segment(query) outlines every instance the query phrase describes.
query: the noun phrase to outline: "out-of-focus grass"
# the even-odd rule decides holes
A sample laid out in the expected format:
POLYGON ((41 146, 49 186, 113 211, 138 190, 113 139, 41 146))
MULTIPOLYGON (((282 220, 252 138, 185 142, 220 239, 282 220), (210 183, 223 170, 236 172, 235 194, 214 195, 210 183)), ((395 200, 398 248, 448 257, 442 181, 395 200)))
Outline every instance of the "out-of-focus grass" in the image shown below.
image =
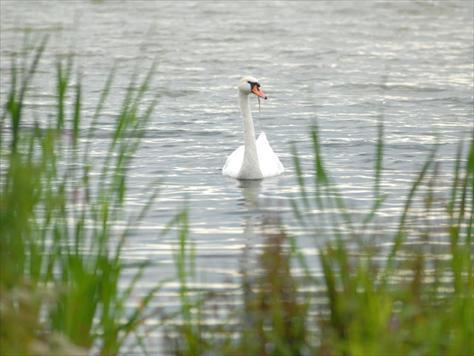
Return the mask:
POLYGON ((314 275, 308 267, 309 261, 297 247, 297 241, 283 231, 264 233, 266 241, 256 269, 244 268, 241 287, 243 293, 238 299, 213 294, 196 298, 194 305, 190 305, 190 297, 186 297, 187 319, 195 320, 184 338, 180 328, 176 329, 172 350, 177 354, 192 355, 194 349, 206 354, 252 355, 471 355, 474 349, 474 284, 472 262, 473 253, 474 141, 458 146, 450 193, 441 197, 435 194, 439 170, 434 147, 409 190, 395 232, 385 231, 375 219, 386 198, 382 189, 383 153, 384 148, 383 127, 380 122, 374 160, 373 206, 362 219, 351 214, 343 192, 338 187, 325 167, 316 126, 311 133, 314 153, 314 188, 309 190, 297 151, 293 148, 295 169, 301 193, 300 202, 292 204, 300 223, 315 232, 315 241, 319 241, 318 256, 323 275, 314 275), (223 320, 218 325, 208 324, 202 315, 211 315, 212 320, 223 320), (291 263, 298 265, 305 276, 296 275, 290 267, 291 263), (331 232, 322 235, 320 224, 329 224, 331 232), (309 211, 319 211, 321 218, 310 215, 309 211), (374 227, 378 229, 374 237, 374 227))
POLYGON ((137 333, 147 316, 147 306, 158 287, 150 289, 136 308, 125 307, 148 263, 125 265, 121 258, 123 246, 132 226, 136 226, 146 213, 158 193, 153 188, 145 207, 134 216, 126 217, 124 204, 127 193, 127 171, 157 101, 144 105, 143 99, 155 68, 151 67, 143 80, 139 82, 133 77, 124 99, 112 134, 106 158, 101 164, 98 180, 91 175, 93 162, 90 156, 90 141, 96 139, 96 129, 104 105, 111 91, 114 74, 113 70, 102 91, 95 113, 86 127, 83 119, 81 75, 74 81, 72 58, 58 60, 56 70, 56 112, 51 115, 46 125, 41 125, 30 117, 25 118, 25 106, 33 79, 46 46, 46 39, 34 50, 27 69, 21 72, 14 58, 12 61, 10 87, 1 120, 0 229, 0 346, 2 355, 55 354, 70 354, 85 353, 92 349, 103 355, 117 354, 130 336, 137 333), (131 268, 136 272, 127 287, 118 289, 124 270, 131 268), (116 225, 129 218, 127 228, 117 231, 116 225))
MULTIPOLYGON (((472 272, 472 237, 474 185, 474 142, 471 138, 467 145, 466 154, 461 154, 466 145, 460 144, 456 158, 450 195, 441 197, 436 196, 435 192, 439 171, 435 147, 430 153, 408 192, 396 231, 392 235, 381 228, 376 237, 368 238, 367 226, 352 232, 357 238, 355 247, 336 232, 331 240, 320 248, 320 260, 323 270, 323 280, 329 315, 320 315, 319 322, 320 337, 318 350, 332 354, 366 355, 371 354, 434 354, 469 355, 474 349, 474 284, 472 272), (388 251, 376 250, 377 244, 390 242, 388 251), (415 198, 423 203, 412 215, 415 198), (417 244, 405 245, 408 240, 417 244)), ((374 191, 375 203, 363 222, 371 221, 383 202, 380 189, 383 154, 383 131, 380 125, 374 172, 374 191)), ((344 204, 334 202, 339 214, 348 214, 344 204)), ((329 180, 315 182, 326 189, 336 185, 329 180)), ((334 199, 339 199, 343 195, 334 188, 334 199)), ((318 204, 319 209, 324 209, 326 205, 318 204)), ((341 219, 348 230, 346 219, 341 219)))

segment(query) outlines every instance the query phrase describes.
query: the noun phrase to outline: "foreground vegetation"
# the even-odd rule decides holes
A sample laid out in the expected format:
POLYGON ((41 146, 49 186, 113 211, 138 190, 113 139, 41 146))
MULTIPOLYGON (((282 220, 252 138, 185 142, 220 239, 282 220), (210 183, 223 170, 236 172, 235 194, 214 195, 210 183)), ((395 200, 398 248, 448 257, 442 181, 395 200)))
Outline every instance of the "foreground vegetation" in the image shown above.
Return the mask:
POLYGON ((117 354, 129 336, 135 334, 145 318, 146 307, 158 288, 151 289, 134 310, 125 309, 125 305, 139 280, 147 264, 125 265, 121 258, 123 245, 132 228, 138 224, 155 198, 157 192, 152 192, 144 209, 133 216, 127 216, 123 208, 127 193, 127 169, 138 147, 146 125, 156 103, 155 99, 144 109, 143 99, 154 68, 150 68, 148 75, 140 82, 132 78, 116 121, 105 159, 99 162, 93 160, 90 155, 91 142, 96 139, 98 123, 113 82, 114 70, 110 75, 101 93, 96 109, 87 126, 83 121, 81 77, 78 75, 73 85, 73 63, 71 58, 59 59, 56 68, 56 111, 45 124, 25 118, 25 103, 46 44, 46 39, 33 52, 31 58, 25 58, 23 68, 13 59, 11 85, 1 123, 0 230, 0 290, 1 296, 0 313, 0 346, 2 355, 55 354, 61 355, 84 353, 92 349, 103 355, 117 354), (131 268, 137 272, 125 290, 118 287, 125 270, 131 268), (119 231, 115 226, 128 218, 127 227, 119 231))
MULTIPOLYGON (((406 355, 469 355, 474 349, 474 282, 472 262, 474 175, 474 143, 472 139, 458 148, 449 195, 437 195, 439 165, 433 149, 409 191, 394 234, 381 229, 374 235, 373 228, 384 224, 376 219, 385 199, 381 187, 383 164, 383 128, 380 123, 374 161, 374 206, 362 220, 350 214, 344 195, 325 168, 316 127, 312 132, 314 155, 314 180, 309 184, 294 149, 295 164, 301 195, 293 205, 301 224, 314 232, 316 241, 327 241, 317 246, 319 274, 308 266, 315 264, 302 254, 297 241, 280 228, 261 231, 266 241, 256 269, 242 268, 241 293, 232 297, 225 295, 191 294, 187 285, 193 277, 193 254, 186 211, 179 213, 171 223, 179 227, 175 259, 181 306, 176 322, 162 327, 169 353, 185 355, 210 354, 248 355, 406 355), (322 223, 332 227, 330 236, 322 236, 318 228, 322 223), (217 324, 207 324, 205 315, 223 321, 217 324), (310 210, 324 212, 323 218, 309 214, 310 210), (422 211, 412 209, 421 202, 422 211)), ((130 265, 122 261, 123 246, 132 229, 139 223, 155 200, 156 192, 151 192, 145 208, 132 217, 126 213, 124 204, 127 194, 127 169, 137 149, 157 100, 145 105, 144 98, 155 67, 140 81, 134 76, 124 97, 105 159, 96 162, 90 155, 90 148, 113 84, 114 70, 105 83, 93 116, 83 120, 81 76, 74 76, 72 58, 59 59, 56 69, 56 111, 45 124, 25 119, 25 102, 46 45, 44 41, 36 49, 23 71, 13 60, 11 86, 1 119, 0 233, 0 351, 5 355, 125 354, 130 347, 143 353, 158 354, 157 350, 147 350, 146 320, 161 318, 149 304, 159 293, 159 285, 149 290, 135 308, 126 307, 148 264, 130 265), (135 272, 127 286, 118 288, 127 268, 135 272), (128 225, 121 230, 116 227, 126 220, 128 225)))
MULTIPOLYGON (((325 169, 316 127, 312 132, 314 155, 314 194, 309 192, 296 151, 294 156, 301 194, 301 204, 293 204, 300 222, 314 233, 315 241, 327 241, 316 247, 321 275, 309 269, 310 262, 298 249, 297 242, 282 229, 263 231, 266 243, 258 262, 257 273, 244 267, 242 277, 243 296, 236 307, 220 307, 225 296, 202 295, 192 301, 182 292, 182 324, 175 330, 179 336, 170 340, 170 346, 176 354, 281 355, 471 355, 474 349, 474 304, 473 249, 474 143, 472 139, 465 145, 459 145, 449 195, 437 194, 439 171, 434 147, 409 190, 394 233, 387 232, 375 220, 385 198, 380 190, 383 158, 383 126, 379 124, 374 167, 374 205, 363 219, 351 215, 343 194, 325 169), (217 326, 207 324, 201 315, 212 315, 215 319, 227 315, 228 320, 217 326), (318 229, 325 224, 332 227, 332 236, 322 236, 318 229), (306 213, 315 210, 328 213, 322 218, 306 213), (294 261, 303 273, 296 273, 294 261)), ((190 252, 182 249, 183 260, 190 260, 190 252)), ((182 278, 182 291, 186 291, 186 280, 182 278)))

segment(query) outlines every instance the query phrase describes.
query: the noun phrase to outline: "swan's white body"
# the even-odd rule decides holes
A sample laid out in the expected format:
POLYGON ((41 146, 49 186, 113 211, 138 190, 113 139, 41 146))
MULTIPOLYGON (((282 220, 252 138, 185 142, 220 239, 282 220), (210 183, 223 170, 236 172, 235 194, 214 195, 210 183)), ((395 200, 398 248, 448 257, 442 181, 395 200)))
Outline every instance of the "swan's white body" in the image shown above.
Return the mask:
POLYGON ((239 179, 260 179, 275 176, 283 173, 284 168, 278 157, 274 152, 268 142, 264 131, 259 135, 258 139, 255 139, 255 131, 249 103, 249 99, 250 89, 247 91, 245 83, 252 81, 257 82, 254 78, 248 77, 243 78, 239 87, 239 92, 240 108, 243 116, 244 126, 244 144, 236 149, 227 159, 222 171, 223 175, 239 179))

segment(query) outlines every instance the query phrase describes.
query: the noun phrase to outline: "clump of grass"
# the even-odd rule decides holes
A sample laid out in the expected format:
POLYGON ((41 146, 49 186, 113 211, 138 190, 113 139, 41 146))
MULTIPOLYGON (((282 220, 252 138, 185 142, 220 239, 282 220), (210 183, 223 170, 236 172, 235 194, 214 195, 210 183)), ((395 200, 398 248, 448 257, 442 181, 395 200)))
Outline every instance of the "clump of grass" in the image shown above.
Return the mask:
POLYGON ((156 98, 145 106, 143 100, 155 69, 153 65, 140 83, 136 75, 132 78, 118 115, 105 158, 102 162, 93 161, 90 156, 90 142, 96 139, 96 129, 105 103, 111 92, 115 71, 113 70, 104 86, 94 116, 87 118, 91 124, 85 124, 82 107, 83 95, 80 74, 74 79, 72 57, 58 61, 56 68, 56 110, 43 125, 29 117, 25 117, 25 105, 31 85, 47 43, 47 38, 34 49, 27 71, 20 71, 13 57, 11 69, 10 87, 1 120, 0 229, 0 291, 1 297, 0 320, 0 344, 3 354, 73 354, 93 350, 99 355, 117 355, 130 337, 138 335, 139 329, 148 315, 147 306, 159 287, 152 288, 134 309, 125 306, 148 263, 125 265, 121 258, 123 246, 133 227, 139 223, 155 199, 158 191, 154 188, 142 210, 134 216, 126 216, 124 204, 127 194, 127 170, 139 145, 156 103, 156 98), (135 271, 128 286, 119 289, 119 282, 127 268, 135 271), (112 228, 125 220, 127 227, 118 232, 112 228), (100 167, 97 180, 92 174, 100 167))
POLYGON ((242 294, 238 301, 238 307, 220 306, 222 299, 231 299, 223 295, 211 295, 198 297, 192 305, 189 295, 185 300, 187 310, 193 309, 196 316, 210 314, 222 320, 222 324, 205 326, 205 319, 188 319, 188 330, 199 330, 183 335, 181 328, 174 330, 180 343, 175 343, 173 349, 176 354, 191 355, 197 350, 205 354, 292 355, 318 354, 323 355, 443 354, 456 355, 469 355, 474 348, 474 286, 472 262, 472 244, 474 205, 474 140, 470 141, 464 154, 465 145, 460 145, 456 158, 450 193, 441 197, 436 196, 435 191, 439 169, 434 148, 409 189, 395 233, 380 229, 376 237, 372 234, 378 211, 383 205, 385 197, 381 188, 383 165, 383 127, 380 122, 377 129, 378 139, 375 150, 373 204, 368 213, 361 219, 351 214, 344 196, 325 167, 316 127, 311 134, 314 152, 313 191, 307 185, 296 150, 293 149, 298 182, 301 194, 300 204, 292 203, 301 224, 314 232, 315 241, 326 241, 318 245, 318 260, 323 275, 315 275, 309 268, 308 258, 298 249, 296 240, 284 232, 265 234, 267 242, 258 260, 258 269, 244 271, 241 284, 242 294), (296 275, 291 266, 292 261, 300 266, 305 276, 296 275), (321 224, 330 224, 330 232, 323 235, 317 227, 321 224), (413 212, 414 201, 423 202, 423 212, 413 212), (323 213, 323 222, 307 212, 316 210, 323 213), (389 245, 388 250, 381 246, 382 242, 389 245), (407 241, 419 243, 407 245, 407 241), (438 223, 433 225, 434 216, 438 223))
MULTIPOLYGON (((323 353, 358 355, 395 353, 440 354, 467 355, 474 347, 473 339, 474 333, 474 282, 472 272, 472 238, 474 183, 474 141, 469 141, 466 156, 461 155, 463 145, 459 146, 450 194, 436 201, 434 190, 439 170, 434 147, 410 188, 403 207, 396 232, 392 236, 382 230, 375 239, 367 237, 367 223, 373 219, 381 204, 380 180, 382 168, 383 130, 379 128, 379 136, 376 152, 374 182, 375 202, 371 210, 363 220, 363 228, 358 230, 350 225, 355 219, 345 217, 348 213, 340 193, 322 166, 316 139, 314 140, 315 166, 323 173, 315 176, 319 191, 333 192, 325 196, 317 192, 314 200, 318 208, 337 207, 336 217, 331 219, 345 225, 350 237, 355 237, 356 245, 334 228, 332 238, 320 248, 320 261, 323 272, 321 283, 324 287, 329 313, 320 314, 319 322, 320 337, 318 350, 323 353), (416 227, 411 223, 420 217, 411 213, 415 198, 423 202, 423 212, 416 227), (376 247, 383 241, 391 241, 388 253, 376 247), (409 240, 419 242, 418 247, 408 246, 404 243, 409 240), (444 210, 444 216, 433 208, 436 204, 444 210), (449 243, 449 249, 439 247, 441 243, 449 243), (431 225, 433 220, 438 221, 436 226, 431 225)), ((313 137, 318 137, 317 132, 313 130, 313 137)))
POLYGON ((269 231, 265 233, 265 246, 259 258, 258 263, 262 270, 256 277, 249 271, 244 270, 243 279, 243 309, 244 313, 240 331, 241 337, 233 352, 240 354, 246 353, 263 355, 268 354, 294 355, 303 354, 307 349, 308 339, 308 302, 298 295, 299 282, 291 273, 291 253, 285 246, 288 237, 282 232, 269 231))
POLYGON ((238 307, 231 306, 234 297, 224 294, 203 292, 192 295, 187 288, 188 280, 194 278, 193 255, 187 228, 187 213, 183 212, 177 221, 179 229, 180 246, 175 258, 176 268, 181 286, 180 291, 181 308, 177 314, 177 323, 165 330, 165 339, 170 353, 180 355, 218 354, 231 355, 266 355, 271 354, 294 355, 303 354, 309 350, 307 337, 311 334, 307 329, 310 317, 308 301, 299 294, 299 280, 293 277, 291 271, 292 252, 286 248, 287 236, 282 232, 269 231, 265 233, 265 246, 257 262, 261 270, 257 275, 251 269, 252 263, 248 260, 249 266, 244 264, 242 272, 241 299, 238 307), (206 319, 222 320, 222 323, 208 323, 206 319))

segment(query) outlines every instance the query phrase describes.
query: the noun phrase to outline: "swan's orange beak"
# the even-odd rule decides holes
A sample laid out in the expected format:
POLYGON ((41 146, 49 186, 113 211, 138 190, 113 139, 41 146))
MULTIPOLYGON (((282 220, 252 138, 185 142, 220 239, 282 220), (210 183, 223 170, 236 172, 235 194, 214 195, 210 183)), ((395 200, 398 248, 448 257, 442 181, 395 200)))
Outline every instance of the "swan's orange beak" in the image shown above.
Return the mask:
POLYGON ((259 97, 264 98, 266 101, 267 97, 264 93, 260 88, 258 85, 253 85, 253 87, 251 89, 252 93, 253 93, 259 97))

